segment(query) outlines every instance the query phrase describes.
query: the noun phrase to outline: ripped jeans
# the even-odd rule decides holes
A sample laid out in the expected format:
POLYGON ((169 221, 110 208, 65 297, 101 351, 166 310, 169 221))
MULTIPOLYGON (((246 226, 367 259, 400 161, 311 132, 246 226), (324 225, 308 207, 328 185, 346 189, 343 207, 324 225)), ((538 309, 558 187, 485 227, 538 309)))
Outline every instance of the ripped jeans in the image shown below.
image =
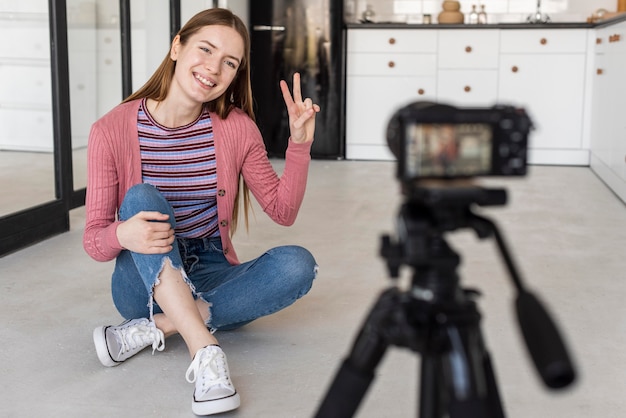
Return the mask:
MULTIPOLYGON (((153 299, 153 290, 165 262, 169 259, 175 269, 183 269, 194 298, 200 297, 211 305, 207 326, 212 330, 228 330, 240 327, 260 317, 274 313, 290 305, 308 292, 317 273, 317 264, 308 250, 298 246, 282 246, 271 249, 256 259, 234 266, 229 263, 223 253, 221 239, 217 237, 197 239, 176 238, 171 251, 165 254, 141 254, 123 250, 117 258, 112 279, 112 295, 116 308, 125 319, 150 318, 155 314, 164 312, 153 299)), ((151 185, 139 184, 131 188, 127 193, 120 209, 119 220, 126 220, 141 211, 155 211, 170 214, 169 223, 175 226, 173 210, 161 193, 151 185)))

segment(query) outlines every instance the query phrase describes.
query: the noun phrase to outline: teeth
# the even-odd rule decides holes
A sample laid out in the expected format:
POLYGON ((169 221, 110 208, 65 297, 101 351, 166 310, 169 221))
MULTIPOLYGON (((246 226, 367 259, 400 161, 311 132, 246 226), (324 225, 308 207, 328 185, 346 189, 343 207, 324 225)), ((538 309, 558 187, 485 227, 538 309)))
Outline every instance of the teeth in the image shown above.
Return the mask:
POLYGON ((195 78, 200 81, 205 85, 211 87, 215 86, 215 84, 211 82, 212 81, 206 79, 200 75, 199 74, 195 74, 195 78))

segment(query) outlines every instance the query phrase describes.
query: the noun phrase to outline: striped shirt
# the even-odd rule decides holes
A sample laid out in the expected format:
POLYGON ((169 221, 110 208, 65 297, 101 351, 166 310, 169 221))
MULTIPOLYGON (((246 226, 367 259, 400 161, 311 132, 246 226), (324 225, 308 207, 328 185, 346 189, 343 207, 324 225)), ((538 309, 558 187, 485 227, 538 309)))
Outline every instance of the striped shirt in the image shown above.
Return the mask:
POLYGON ((208 111, 204 110, 196 120, 184 126, 173 128, 164 127, 154 120, 147 110, 145 98, 139 107, 138 114, 138 128, 143 182, 153 185, 161 192, 171 205, 174 211, 176 222, 175 232, 177 236, 188 238, 197 238, 216 237, 220 235, 217 220, 216 188, 217 178, 214 139, 211 119, 208 111))

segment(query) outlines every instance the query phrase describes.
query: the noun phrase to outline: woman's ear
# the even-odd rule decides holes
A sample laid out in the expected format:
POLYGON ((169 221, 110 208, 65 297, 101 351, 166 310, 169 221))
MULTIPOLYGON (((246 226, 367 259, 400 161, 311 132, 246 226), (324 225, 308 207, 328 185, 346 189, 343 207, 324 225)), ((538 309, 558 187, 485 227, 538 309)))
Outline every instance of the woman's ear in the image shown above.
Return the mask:
POLYGON ((180 35, 176 35, 172 42, 171 48, 170 51, 170 57, 172 61, 176 61, 177 59, 179 50, 181 45, 180 40, 180 35))

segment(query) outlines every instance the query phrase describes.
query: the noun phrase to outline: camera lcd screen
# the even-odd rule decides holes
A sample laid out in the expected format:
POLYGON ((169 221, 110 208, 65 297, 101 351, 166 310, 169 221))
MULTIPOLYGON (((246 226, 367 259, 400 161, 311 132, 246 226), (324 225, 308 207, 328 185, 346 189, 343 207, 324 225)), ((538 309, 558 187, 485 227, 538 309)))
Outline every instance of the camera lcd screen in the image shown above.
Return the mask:
POLYGON ((404 166, 405 176, 411 178, 428 177, 432 178, 445 177, 464 177, 484 175, 490 173, 492 166, 492 125, 482 123, 448 124, 409 124, 406 129, 405 159, 404 166))

